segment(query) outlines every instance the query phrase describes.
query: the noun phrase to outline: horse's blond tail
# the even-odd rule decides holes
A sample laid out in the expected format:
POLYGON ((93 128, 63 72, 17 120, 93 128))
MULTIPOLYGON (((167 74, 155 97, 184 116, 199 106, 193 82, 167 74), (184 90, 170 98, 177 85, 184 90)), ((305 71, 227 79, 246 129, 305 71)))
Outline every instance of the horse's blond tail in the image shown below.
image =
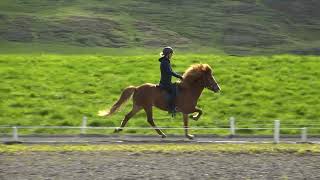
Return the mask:
POLYGON ((129 99, 130 99, 130 98, 135 91, 136 89, 136 87, 132 86, 130 86, 128 87, 122 91, 122 93, 120 97, 116 103, 112 106, 110 110, 103 110, 99 111, 98 115, 101 116, 107 116, 111 115, 117 111, 121 106, 122 105, 129 99))

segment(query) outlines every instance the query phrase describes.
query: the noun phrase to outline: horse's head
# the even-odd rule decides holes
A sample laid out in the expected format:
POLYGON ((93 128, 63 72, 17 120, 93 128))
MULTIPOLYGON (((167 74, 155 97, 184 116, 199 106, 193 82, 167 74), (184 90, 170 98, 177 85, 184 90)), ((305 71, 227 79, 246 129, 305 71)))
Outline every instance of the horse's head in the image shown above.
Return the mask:
POLYGON ((186 72, 184 75, 184 80, 190 84, 198 83, 201 86, 215 92, 219 92, 221 89, 218 84, 214 77, 212 68, 207 64, 195 64, 197 65, 192 65, 186 72))
POLYGON ((207 64, 202 65, 204 66, 203 71, 202 69, 203 73, 202 77, 203 79, 203 86, 208 89, 215 92, 219 92, 221 89, 214 77, 214 74, 212 68, 207 64))

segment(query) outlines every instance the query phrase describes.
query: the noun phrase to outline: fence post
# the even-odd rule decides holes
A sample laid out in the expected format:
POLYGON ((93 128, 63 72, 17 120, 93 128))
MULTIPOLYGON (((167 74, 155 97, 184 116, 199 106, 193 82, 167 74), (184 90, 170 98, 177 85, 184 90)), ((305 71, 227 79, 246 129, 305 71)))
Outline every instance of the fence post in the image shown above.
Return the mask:
POLYGON ((235 136, 235 118, 234 117, 230 117, 230 134, 231 136, 235 136))
POLYGON ((278 144, 280 141, 280 120, 275 120, 274 135, 274 143, 278 144))
POLYGON ((83 116, 81 130, 81 134, 86 134, 87 118, 86 116, 83 116))
POLYGON ((13 141, 18 141, 18 130, 16 126, 12 127, 13 129, 13 141))
POLYGON ((302 142, 307 142, 307 128, 305 127, 301 129, 301 138, 302 142))

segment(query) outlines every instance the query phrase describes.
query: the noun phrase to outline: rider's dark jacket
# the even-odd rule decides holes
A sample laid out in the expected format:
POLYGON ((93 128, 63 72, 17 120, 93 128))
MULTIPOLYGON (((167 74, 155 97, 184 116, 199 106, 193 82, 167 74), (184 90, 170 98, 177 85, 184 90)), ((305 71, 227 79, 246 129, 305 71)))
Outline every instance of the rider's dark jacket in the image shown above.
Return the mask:
POLYGON ((161 75, 160 86, 166 88, 170 88, 172 85, 171 81, 172 77, 173 76, 182 79, 182 76, 172 70, 171 66, 170 61, 169 59, 165 57, 162 57, 158 60, 161 62, 160 65, 161 75))

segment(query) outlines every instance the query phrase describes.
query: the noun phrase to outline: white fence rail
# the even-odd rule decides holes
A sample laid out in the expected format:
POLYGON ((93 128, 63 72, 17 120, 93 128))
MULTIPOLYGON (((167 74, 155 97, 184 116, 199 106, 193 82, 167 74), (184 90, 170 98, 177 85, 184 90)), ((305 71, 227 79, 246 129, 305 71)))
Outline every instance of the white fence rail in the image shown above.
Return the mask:
MULTIPOLYGON (((229 118, 230 127, 223 128, 211 127, 190 127, 187 129, 192 130, 225 130, 230 132, 231 137, 236 135, 236 130, 273 130, 273 138, 274 143, 279 143, 280 141, 280 130, 300 130, 301 132, 301 141, 303 142, 307 142, 308 140, 308 134, 307 136, 308 129, 320 129, 320 128, 315 127, 309 128, 305 127, 301 128, 281 128, 280 124, 280 120, 275 120, 274 123, 274 127, 266 128, 262 127, 242 128, 237 128, 236 125, 236 121, 234 117, 229 118)), ((95 127, 87 126, 87 117, 84 116, 82 120, 82 125, 78 127, 72 126, 13 126, 15 127, 8 126, 0 126, 0 129, 12 129, 12 140, 14 141, 18 141, 19 139, 18 129, 78 129, 80 130, 80 134, 86 134, 86 133, 88 129, 103 130, 108 130, 117 128, 115 127, 95 127)), ((148 129, 156 129, 152 127, 125 127, 125 129, 137 130, 148 129)), ((159 129, 168 130, 182 130, 185 128, 171 127, 158 127, 159 129)))

